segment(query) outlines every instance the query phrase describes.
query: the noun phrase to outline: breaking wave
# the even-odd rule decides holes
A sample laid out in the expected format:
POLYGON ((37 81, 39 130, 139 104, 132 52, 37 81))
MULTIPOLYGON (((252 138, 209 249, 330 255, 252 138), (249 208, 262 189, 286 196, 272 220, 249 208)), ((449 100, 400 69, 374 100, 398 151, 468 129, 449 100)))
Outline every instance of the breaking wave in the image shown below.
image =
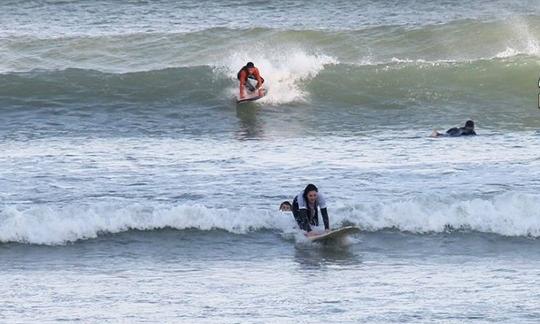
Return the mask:
MULTIPOLYGON (((6 206, 0 210, 0 242, 13 242, 50 245, 55 245, 96 238, 101 234, 125 232, 131 230, 154 230, 169 228, 180 230, 195 229, 204 231, 219 230, 240 234, 261 230, 271 230, 287 233, 295 233, 292 215, 284 213, 244 208, 237 210, 218 208, 210 208, 200 205, 120 205, 112 203, 99 203, 92 205, 70 205, 62 207, 46 206, 36 206, 29 208, 6 206)), ((366 231, 376 232, 389 229, 410 232, 418 234, 458 231, 467 231, 497 234, 504 236, 540 237, 540 196, 527 194, 512 194, 508 193, 496 196, 490 199, 455 200, 445 199, 414 199, 398 201, 351 205, 341 205, 331 211, 331 225, 335 227, 347 224, 355 225, 366 231)))

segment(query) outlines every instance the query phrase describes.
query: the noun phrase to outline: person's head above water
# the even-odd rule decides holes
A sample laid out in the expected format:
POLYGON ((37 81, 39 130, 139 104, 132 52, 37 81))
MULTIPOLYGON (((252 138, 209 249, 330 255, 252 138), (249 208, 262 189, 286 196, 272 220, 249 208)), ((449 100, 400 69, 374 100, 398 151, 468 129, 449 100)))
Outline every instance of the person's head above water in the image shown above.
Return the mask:
POLYGON ((308 184, 304 190, 303 194, 304 200, 310 204, 314 204, 317 199, 318 189, 314 184, 308 184))
POLYGON ((287 212, 292 210, 292 205, 289 201, 285 201, 281 203, 279 209, 280 211, 284 211, 287 212))
POLYGON ((249 73, 253 73, 253 72, 255 68, 255 66, 253 62, 247 62, 247 64, 245 66, 249 73))
POLYGON ((466 120, 465 127, 465 128, 469 128, 474 129, 475 125, 474 127, 474 121, 472 120, 468 120, 467 122, 466 120))

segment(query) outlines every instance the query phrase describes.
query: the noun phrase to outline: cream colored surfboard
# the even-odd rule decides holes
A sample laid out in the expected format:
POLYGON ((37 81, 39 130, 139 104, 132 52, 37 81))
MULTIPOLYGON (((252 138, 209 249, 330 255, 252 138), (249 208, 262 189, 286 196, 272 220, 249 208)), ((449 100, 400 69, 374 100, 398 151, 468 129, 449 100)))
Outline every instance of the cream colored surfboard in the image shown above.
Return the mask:
POLYGON ((348 235, 356 233, 360 231, 360 229, 356 227, 352 226, 347 226, 338 229, 332 230, 331 231, 314 236, 309 236, 308 238, 312 241, 316 242, 317 241, 321 241, 338 240, 348 235))

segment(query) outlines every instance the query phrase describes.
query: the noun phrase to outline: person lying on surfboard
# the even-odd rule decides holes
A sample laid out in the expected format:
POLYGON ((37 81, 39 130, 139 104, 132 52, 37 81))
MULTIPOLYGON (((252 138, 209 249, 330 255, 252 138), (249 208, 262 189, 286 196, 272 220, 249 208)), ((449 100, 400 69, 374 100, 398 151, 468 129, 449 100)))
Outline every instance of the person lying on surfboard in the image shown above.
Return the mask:
POLYGON ((307 232, 307 236, 319 235, 312 230, 311 226, 319 226, 318 213, 318 208, 320 208, 324 225, 326 231, 330 230, 328 213, 325 199, 323 194, 318 192, 318 188, 312 184, 308 184, 305 189, 294 198, 292 205, 292 209, 293 215, 300 228, 301 229, 307 232))
POLYGON ((263 96, 264 95, 262 86, 264 82, 264 80, 260 75, 259 69, 255 67, 253 62, 248 62, 245 66, 241 68, 237 75, 240 84, 239 88, 240 94, 240 99, 245 99, 245 88, 252 92, 258 89, 258 96, 263 96), (247 79, 252 79, 257 81, 257 83, 254 87, 247 79))
POLYGON ((470 136, 477 135, 474 129, 475 125, 474 126, 474 121, 470 120, 466 121, 466 122, 464 127, 455 127, 451 128, 444 133, 440 133, 436 130, 435 129, 431 135, 431 137, 447 136, 453 137, 464 136, 470 136))

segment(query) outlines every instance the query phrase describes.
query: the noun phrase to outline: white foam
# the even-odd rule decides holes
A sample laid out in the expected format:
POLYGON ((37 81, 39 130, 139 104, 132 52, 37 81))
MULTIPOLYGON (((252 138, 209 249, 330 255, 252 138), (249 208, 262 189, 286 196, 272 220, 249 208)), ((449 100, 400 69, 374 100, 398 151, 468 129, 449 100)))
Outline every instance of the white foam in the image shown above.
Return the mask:
MULTIPOLYGON (((220 208, 209 208, 199 205, 124 205, 112 203, 99 203, 87 206, 78 206, 74 205, 62 207, 38 206, 27 209, 8 206, 0 210, 0 242, 15 242, 53 245, 87 239, 95 238, 101 233, 118 233, 133 229, 142 230, 154 230, 168 227, 180 230, 188 229, 211 230, 217 229, 239 234, 265 229, 281 231, 286 237, 294 237, 297 242, 302 242, 303 238, 296 230, 292 215, 285 213, 246 209, 232 210, 220 208)), ((528 194, 517 194, 507 193, 488 199, 456 200, 431 198, 421 198, 352 205, 336 203, 330 208, 331 226, 338 227, 346 223, 356 225, 367 231, 377 231, 389 228, 416 233, 444 232, 450 229, 469 230, 511 236, 521 236, 540 237, 540 196, 528 194)))
MULTIPOLYGON (((308 98, 309 94, 303 85, 307 81, 312 79, 329 64, 338 64, 337 60, 329 56, 316 53, 308 53, 301 49, 288 46, 269 47, 256 44, 247 48, 239 48, 215 67, 222 69, 230 78, 236 80, 238 70, 249 61, 253 61, 259 69, 265 81, 265 86, 268 90, 268 94, 260 101, 271 104, 279 104, 295 102, 305 102, 308 98)), ((238 87, 228 89, 228 94, 234 97, 238 92, 238 87)))
POLYGON ((519 55, 520 53, 521 52, 511 47, 507 47, 505 50, 500 52, 495 55, 496 58, 507 58, 519 55))
POLYGON ((467 230, 511 236, 523 236, 540 237, 540 195, 506 193, 488 199, 456 200, 431 198, 412 199, 390 202, 382 202, 375 204, 351 206, 342 206, 341 211, 335 215, 340 219, 334 219, 334 222, 346 221, 355 224, 368 231, 376 231, 389 228, 416 233, 443 232, 450 230, 467 230))
POLYGON ((120 205, 112 203, 99 203, 91 206, 78 206, 74 205, 63 207, 38 206, 27 209, 22 209, 15 207, 7 207, 0 210, 0 242, 16 242, 51 245, 62 244, 79 240, 96 238, 100 233, 118 233, 134 229, 141 230, 154 230, 168 227, 176 229, 223 230, 233 233, 245 233, 251 231, 263 229, 280 229, 285 232, 290 232, 294 226, 293 217, 286 217, 280 213, 270 214, 255 210, 242 209, 235 211, 224 209, 212 209, 197 205, 162 206, 164 205, 146 206, 138 204, 130 205, 120 205))

